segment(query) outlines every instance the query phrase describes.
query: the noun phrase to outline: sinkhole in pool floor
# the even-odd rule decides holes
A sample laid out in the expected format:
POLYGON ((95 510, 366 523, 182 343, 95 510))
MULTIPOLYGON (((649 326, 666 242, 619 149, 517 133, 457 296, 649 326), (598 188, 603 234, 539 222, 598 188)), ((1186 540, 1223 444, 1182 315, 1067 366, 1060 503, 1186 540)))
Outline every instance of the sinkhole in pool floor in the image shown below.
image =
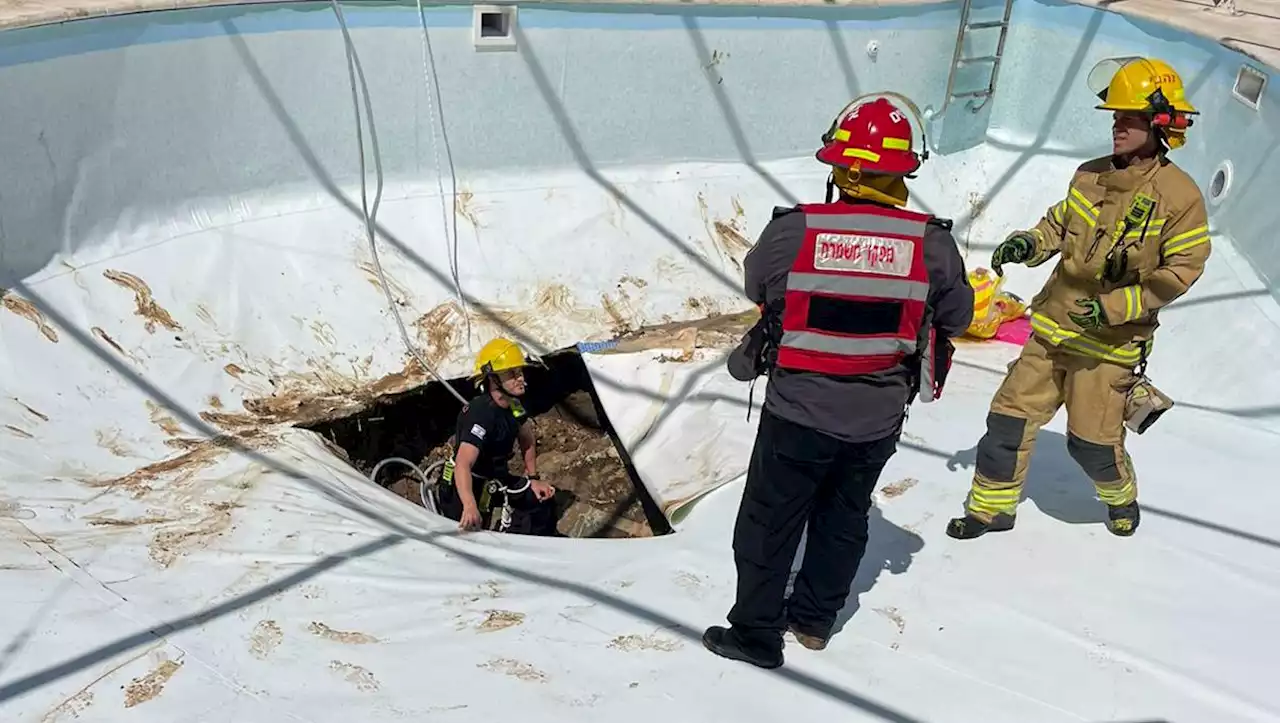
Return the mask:
MULTIPOLYGON (((555 487, 556 528, 560 534, 575 538, 620 538, 647 537, 671 532, 670 524, 645 488, 600 403, 586 365, 576 349, 553 352, 541 358, 545 366, 532 365, 526 371, 527 389, 522 401, 536 432, 537 469, 542 479, 555 487)), ((300 427, 316 432, 338 447, 348 463, 368 477, 382 460, 398 456, 414 462, 424 471, 451 457, 460 404, 442 383, 433 381, 402 393, 379 398, 355 414, 300 427)), ((419 478, 404 465, 392 463, 379 468, 376 482, 415 504, 422 505, 419 478)), ((479 392, 468 378, 449 379, 449 384, 468 400, 479 392)), ((521 475, 524 471, 518 448, 511 457, 511 472, 521 475)))

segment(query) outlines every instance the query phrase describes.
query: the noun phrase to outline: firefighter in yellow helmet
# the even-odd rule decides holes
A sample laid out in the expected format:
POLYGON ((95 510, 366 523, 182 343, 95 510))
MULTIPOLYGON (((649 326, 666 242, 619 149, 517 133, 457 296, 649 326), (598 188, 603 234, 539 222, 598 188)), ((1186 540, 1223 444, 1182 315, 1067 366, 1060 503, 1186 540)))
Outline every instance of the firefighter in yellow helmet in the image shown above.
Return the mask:
POLYGON ((453 459, 446 464, 438 495, 440 510, 447 516, 458 521, 462 531, 479 528, 492 511, 495 503, 501 503, 501 521, 498 530, 520 534, 554 535, 553 487, 540 481, 536 469, 535 435, 520 400, 526 389, 524 370, 528 363, 520 347, 508 339, 496 338, 486 344, 476 356, 473 380, 480 386, 480 394, 465 407, 458 418, 453 459), (508 471, 508 464, 517 443, 522 452, 525 475, 517 478, 508 471))
POLYGON ((1193 179, 1166 157, 1169 151, 1183 146, 1196 109, 1187 100, 1180 75, 1164 61, 1130 56, 1100 61, 1087 80, 1101 101, 1097 109, 1112 111, 1112 154, 1084 163, 1074 174, 1061 201, 1051 206, 1033 229, 1012 232, 995 250, 991 265, 1001 275, 1003 264, 1041 265, 1057 255, 1058 263, 1030 306, 1033 333, 991 402, 985 433, 978 445, 975 473, 964 516, 951 520, 946 531, 953 538, 970 539, 990 531, 1011 530, 1038 430, 1065 404, 1068 417, 1067 450, 1092 481, 1108 512, 1107 528, 1117 536, 1133 535, 1139 523, 1136 476, 1125 446, 1126 426, 1139 434, 1173 404, 1146 380, 1145 369, 1160 309, 1185 293, 1201 276, 1211 249, 1205 202, 1193 179))

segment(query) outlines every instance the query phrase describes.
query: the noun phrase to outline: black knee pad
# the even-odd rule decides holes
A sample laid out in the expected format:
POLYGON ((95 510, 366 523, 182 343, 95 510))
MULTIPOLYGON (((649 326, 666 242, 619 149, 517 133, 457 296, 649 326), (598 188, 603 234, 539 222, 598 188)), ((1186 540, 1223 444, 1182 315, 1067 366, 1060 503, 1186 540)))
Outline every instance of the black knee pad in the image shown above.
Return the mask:
POLYGON ((1117 462, 1118 454, 1115 446, 1094 443, 1082 439, 1068 432, 1067 441, 1067 448, 1069 453, 1091 479, 1096 482, 1117 482, 1122 479, 1117 462))
POLYGON ((994 481, 1009 482, 1013 480, 1017 461, 1017 453, 1025 433, 1027 420, 998 413, 990 412, 987 417, 987 431, 978 443, 976 462, 976 471, 986 478, 994 481))

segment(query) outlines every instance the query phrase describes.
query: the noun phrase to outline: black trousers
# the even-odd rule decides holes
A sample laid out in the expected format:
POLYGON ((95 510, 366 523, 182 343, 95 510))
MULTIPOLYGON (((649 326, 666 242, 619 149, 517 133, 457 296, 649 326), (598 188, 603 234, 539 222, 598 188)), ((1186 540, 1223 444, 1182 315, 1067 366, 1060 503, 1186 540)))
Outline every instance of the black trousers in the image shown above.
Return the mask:
MULTIPOLYGON (((530 488, 518 493, 506 493, 511 509, 509 524, 499 530, 508 533, 541 536, 557 536, 554 497, 540 502, 530 488)), ((523 480, 513 480, 510 484, 516 489, 523 485, 523 480)), ((497 513, 501 513, 500 508, 497 513)))
MULTIPOLYGON (((505 489, 518 489, 524 485, 523 480, 513 477, 501 479, 501 489, 492 497, 490 509, 481 509, 482 526, 489 529, 494 515, 501 515, 504 498, 508 498, 512 509, 508 526, 500 527, 499 531, 515 534, 546 536, 556 536, 555 504, 553 499, 539 501, 530 488, 518 493, 506 493, 505 489)), ((453 520, 461 520, 462 504, 454 484, 444 483, 438 487, 438 500, 441 514, 453 520)), ((473 480, 473 492, 478 503, 481 499, 484 482, 473 480)))
POLYGON ((849 443, 783 419, 764 409, 762 414, 734 532, 733 547, 738 578, 736 601, 727 618, 738 635, 757 646, 778 647, 788 622, 809 635, 827 638, 845 601, 866 548, 871 495, 886 463, 896 451, 897 435, 866 443, 849 443), (789 601, 784 600, 787 581, 806 522, 809 532, 804 558, 789 601))

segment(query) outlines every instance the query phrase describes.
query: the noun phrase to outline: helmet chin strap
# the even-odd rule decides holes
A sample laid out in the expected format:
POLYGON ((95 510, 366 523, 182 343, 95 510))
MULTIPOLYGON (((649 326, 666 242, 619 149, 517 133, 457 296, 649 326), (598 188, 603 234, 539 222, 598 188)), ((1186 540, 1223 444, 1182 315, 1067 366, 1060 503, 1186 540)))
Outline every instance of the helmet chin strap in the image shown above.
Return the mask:
POLYGON ((838 187, 844 195, 851 197, 898 207, 905 207, 909 198, 909 192, 903 179, 897 176, 863 175, 851 169, 834 168, 828 183, 828 203, 831 202, 832 186, 838 187))
POLYGON ((514 416, 519 417, 524 415, 525 411, 520 397, 511 393, 506 390, 498 376, 495 372, 490 371, 486 373, 485 381, 486 391, 496 390, 507 402, 514 416))

